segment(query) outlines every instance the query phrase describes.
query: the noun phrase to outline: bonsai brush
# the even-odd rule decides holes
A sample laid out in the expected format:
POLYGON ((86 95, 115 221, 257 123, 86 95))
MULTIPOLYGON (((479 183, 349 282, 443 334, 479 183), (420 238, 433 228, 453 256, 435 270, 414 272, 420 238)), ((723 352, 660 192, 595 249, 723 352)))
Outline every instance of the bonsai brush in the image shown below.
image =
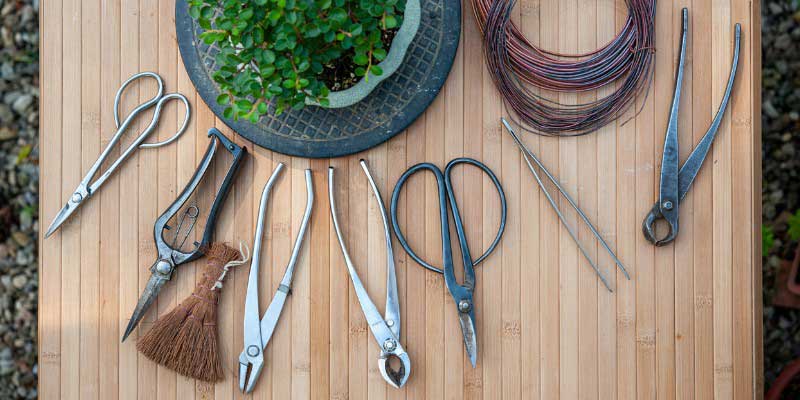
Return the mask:
POLYGON ((158 319, 153 326, 137 343, 137 349, 148 358, 185 376, 211 383, 222 380, 224 375, 220 359, 217 338, 217 306, 222 282, 229 268, 246 262, 249 257, 249 251, 241 251, 242 260, 235 260, 241 253, 223 244, 214 243, 207 253, 207 263, 203 271, 201 280, 197 284, 192 294, 173 310, 158 319))

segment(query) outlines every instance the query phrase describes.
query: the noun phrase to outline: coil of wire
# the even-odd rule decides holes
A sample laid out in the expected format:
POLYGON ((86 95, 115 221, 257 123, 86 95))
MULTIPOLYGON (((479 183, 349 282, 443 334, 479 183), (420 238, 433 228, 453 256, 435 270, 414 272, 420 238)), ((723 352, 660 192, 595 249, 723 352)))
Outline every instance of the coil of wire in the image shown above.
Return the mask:
POLYGON ((497 88, 516 116, 511 118, 524 129, 544 136, 577 136, 593 132, 614 121, 641 97, 643 102, 653 78, 656 0, 626 0, 628 17, 618 35, 603 47, 585 54, 564 54, 540 48, 530 43, 510 19, 516 0, 472 0, 473 10, 484 40, 484 51, 489 71, 497 88), (533 88, 559 93, 590 91, 615 85, 613 92, 604 97, 579 104, 563 104, 534 92, 533 88))

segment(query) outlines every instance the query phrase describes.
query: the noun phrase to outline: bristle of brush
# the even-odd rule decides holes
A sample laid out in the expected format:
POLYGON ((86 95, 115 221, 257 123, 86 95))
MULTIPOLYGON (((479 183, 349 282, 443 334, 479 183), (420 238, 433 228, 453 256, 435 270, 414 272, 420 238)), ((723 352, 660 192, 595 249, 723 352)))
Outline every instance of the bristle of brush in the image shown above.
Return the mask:
POLYGON ((207 263, 203 270, 202 279, 198 282, 192 295, 170 312, 159 318, 153 326, 137 343, 137 349, 150 359, 183 375, 211 383, 223 380, 224 374, 218 348, 216 323, 218 298, 220 290, 210 290, 220 275, 224 265, 238 257, 241 253, 223 244, 215 243, 206 251, 207 263))

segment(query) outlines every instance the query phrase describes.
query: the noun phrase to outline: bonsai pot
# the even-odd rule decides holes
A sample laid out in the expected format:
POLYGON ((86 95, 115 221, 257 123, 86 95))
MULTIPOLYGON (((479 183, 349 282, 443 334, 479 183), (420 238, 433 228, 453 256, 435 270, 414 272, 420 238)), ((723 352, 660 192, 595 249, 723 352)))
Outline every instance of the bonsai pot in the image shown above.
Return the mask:
MULTIPOLYGON (((341 108, 348 107, 362 100, 367 96, 383 81, 397 71, 404 61, 409 46, 416 35, 420 25, 421 13, 420 0, 407 0, 403 17, 403 22, 394 37, 386 57, 378 66, 383 70, 382 74, 377 76, 369 72, 367 76, 358 81, 355 85, 347 89, 339 91, 332 91, 328 96, 329 104, 326 108, 341 108)), ((309 105, 322 106, 308 97, 305 104, 309 105)))

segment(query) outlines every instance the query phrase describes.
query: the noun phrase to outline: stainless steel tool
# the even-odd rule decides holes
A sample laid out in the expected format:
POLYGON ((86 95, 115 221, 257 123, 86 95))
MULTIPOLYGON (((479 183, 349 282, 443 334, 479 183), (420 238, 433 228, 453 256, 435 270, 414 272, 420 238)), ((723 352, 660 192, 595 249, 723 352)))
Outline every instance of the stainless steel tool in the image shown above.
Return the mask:
POLYGON ((250 269, 245 305, 244 328, 244 347, 239 357, 239 389, 247 394, 252 391, 264 365, 264 350, 268 344, 275 329, 287 298, 291 292, 291 285, 295 266, 297 262, 312 211, 314 200, 314 194, 311 170, 306 170, 305 174, 307 194, 307 202, 305 211, 288 265, 281 283, 278 287, 268 308, 261 319, 259 312, 259 293, 258 280, 261 248, 262 248, 267 206, 270 192, 284 168, 284 164, 279 163, 263 189, 261 197, 253 249, 253 256, 250 269))

